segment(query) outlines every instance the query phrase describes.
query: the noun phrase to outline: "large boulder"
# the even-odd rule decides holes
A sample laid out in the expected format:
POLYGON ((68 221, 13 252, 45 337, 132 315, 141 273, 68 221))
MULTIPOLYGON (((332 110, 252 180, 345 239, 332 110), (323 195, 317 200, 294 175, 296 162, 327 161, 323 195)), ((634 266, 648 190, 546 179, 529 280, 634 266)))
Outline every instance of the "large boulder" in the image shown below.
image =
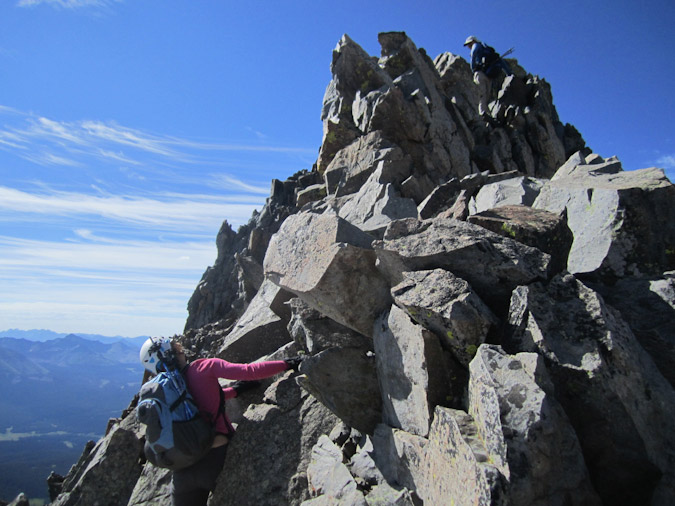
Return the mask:
POLYGON ((128 503, 127 506, 151 506, 170 503, 172 486, 171 484, 172 474, 170 470, 157 467, 148 462, 144 466, 141 474, 135 486, 128 503))
POLYGON ((624 170, 621 163, 616 157, 605 160, 600 157, 592 156, 587 156, 581 151, 577 151, 559 168, 551 178, 551 180, 555 180, 581 176, 581 177, 596 176, 602 174, 615 174, 624 170))
POLYGON ((219 350, 218 356, 231 362, 250 362, 275 351, 292 340, 287 330, 287 322, 276 314, 271 308, 275 303, 275 299, 280 296, 285 299, 290 299, 291 295, 269 281, 265 281, 255 297, 229 334, 223 340, 219 350))
POLYGON ((675 392, 661 374, 616 310, 605 304, 602 297, 569 274, 556 276, 548 285, 539 283, 518 287, 514 292, 511 304, 509 321, 513 328, 507 346, 512 349, 541 353, 547 361, 555 389, 555 396, 565 410, 579 438, 594 487, 605 504, 634 504, 638 503, 667 504, 675 502, 675 443, 670 435, 670 428, 675 417, 675 392))
POLYGON ((504 477, 489 459, 472 418, 464 412, 447 408, 437 407, 429 436, 429 440, 419 466, 423 475, 423 479, 417 491, 426 504, 466 504, 498 506, 506 506, 508 502, 506 494, 504 477))
POLYGON ((372 345, 369 340, 364 339, 363 335, 334 321, 313 308, 299 298, 293 298, 288 303, 291 309, 291 317, 288 326, 288 330, 294 340, 302 350, 306 350, 309 354, 313 355, 325 350, 333 348, 362 348, 366 350, 372 350, 372 345))
POLYGON ((663 277, 647 278, 628 278, 618 281, 615 285, 607 287, 602 286, 598 288, 607 302, 620 311, 623 318, 629 325, 642 346, 650 355, 658 369, 675 389, 675 323, 675 271, 664 273, 663 277))
POLYGON ((665 176, 662 169, 651 169, 611 173, 576 172, 569 176, 557 178, 545 184, 533 205, 537 208, 560 214, 566 212, 568 225, 573 234, 574 238, 567 265, 568 271, 574 274, 592 275, 611 282, 623 276, 651 275, 675 268, 675 188, 665 176))
POLYGON ((307 470, 307 477, 311 494, 316 497, 321 495, 321 500, 316 499, 305 501, 302 505, 333 504, 348 504, 356 506, 367 506, 365 498, 359 490, 356 482, 347 467, 343 462, 343 454, 341 449, 331 441, 328 436, 324 435, 319 438, 317 443, 312 450, 311 461, 307 470))
POLYGON ((361 348, 330 348, 305 359, 300 369, 302 376, 297 377, 299 384, 348 425, 364 432, 372 432, 382 417, 382 404, 374 354, 361 348), (344 364, 349 364, 348 369, 344 364))
POLYGON ((381 424, 376 427, 372 439, 374 450, 372 456, 378 468, 388 483, 398 488, 405 488, 414 492, 417 498, 421 497, 427 481, 426 472, 423 466, 427 447, 429 443, 429 439, 409 433, 400 429, 393 428, 385 424, 381 424))
POLYGON ((502 206, 511 205, 518 205, 531 206, 538 195, 543 184, 542 180, 522 176, 516 178, 504 180, 484 185, 480 190, 475 197, 475 202, 471 210, 471 215, 502 206))
POLYGON ((224 467, 211 498, 211 503, 225 506, 247 504, 267 505, 298 504, 309 498, 306 472, 310 461, 312 449, 322 434, 328 433, 338 420, 315 399, 299 388, 291 374, 286 373, 270 385, 266 391, 261 403, 251 405, 244 414, 236 435, 229 444, 224 467))
POLYGON ((553 391, 542 357, 534 353, 520 353, 510 357, 499 346, 482 345, 471 364, 471 377, 469 385, 470 413, 476 422, 479 435, 485 444, 489 460, 508 481, 507 492, 510 504, 547 505, 599 505, 600 501, 591 485, 578 440, 563 409, 546 390, 553 391))
POLYGON ((435 333, 444 347, 452 352, 456 359, 467 368, 480 344, 484 343, 491 327, 498 323, 498 319, 479 297, 474 292, 466 281, 441 268, 429 271, 403 272, 404 281, 392 288, 392 296, 396 305, 403 309, 412 320, 435 333))
POLYGON ((499 315, 506 310, 511 292, 516 286, 547 278, 550 256, 536 249, 489 231, 481 227, 457 220, 439 217, 423 221, 412 219, 399 220, 389 225, 382 241, 373 242, 379 261, 378 266, 394 284, 403 281, 402 272, 437 269, 444 269, 467 281, 475 292, 499 315))
POLYGON ((388 224, 392 221, 403 218, 417 217, 417 206, 411 198, 402 198, 392 183, 384 182, 389 178, 383 177, 383 167, 379 166, 355 194, 345 199, 338 211, 338 215, 362 230, 376 236, 381 237, 388 224))
POLYGON ((302 503, 303 506, 332 505, 337 504, 371 506, 377 505, 410 506, 416 504, 413 493, 404 487, 388 484, 374 460, 375 451, 371 438, 367 436, 360 436, 353 452, 349 443, 342 443, 343 437, 335 437, 335 428, 330 436, 322 436, 312 450, 312 460, 307 471, 310 493, 313 498, 302 503))
POLYGON ((449 391, 450 378, 444 362, 439 340, 435 335, 421 326, 413 323, 405 312, 396 306, 392 306, 391 310, 377 321, 375 333, 373 338, 377 365, 377 375, 382 393, 382 401, 384 421, 390 426, 400 428, 410 433, 422 436, 427 436, 435 406, 444 402, 449 391))
POLYGON ((357 192, 375 170, 379 168, 385 181, 391 183, 400 183, 409 176, 412 169, 412 159, 398 147, 384 138, 381 131, 374 131, 357 139, 353 142, 336 153, 334 158, 323 173, 328 193, 339 197, 357 192))
POLYGON ((264 263, 266 277, 282 288, 295 294, 312 307, 340 323, 367 336, 372 336, 374 319, 390 305, 389 286, 375 266, 375 253, 370 248, 371 236, 330 212, 321 215, 304 212, 288 218, 271 241, 264 263))
POLYGON ((432 218, 438 214, 450 208, 454 205, 462 191, 461 184, 457 178, 452 178, 447 182, 436 187, 418 206, 418 214, 420 218, 425 219, 432 218))
POLYGON ((534 247, 551 256, 550 272, 554 274, 566 269, 569 252, 574 238, 567 224, 565 213, 561 216, 544 210, 520 205, 505 205, 469 216, 467 221, 527 245, 534 247))

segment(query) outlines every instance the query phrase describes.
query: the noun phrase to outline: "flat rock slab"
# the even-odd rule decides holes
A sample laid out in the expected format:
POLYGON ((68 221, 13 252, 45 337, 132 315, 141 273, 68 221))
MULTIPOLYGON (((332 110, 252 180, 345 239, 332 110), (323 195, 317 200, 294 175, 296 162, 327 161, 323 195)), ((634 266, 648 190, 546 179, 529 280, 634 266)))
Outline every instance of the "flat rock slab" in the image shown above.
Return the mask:
POLYGON ((479 226, 449 218, 438 217, 431 220, 404 219, 396 221, 389 225, 382 241, 373 242, 378 258, 378 266, 394 284, 403 281, 403 272, 442 268, 467 281, 478 294, 495 312, 502 311, 508 304, 511 292, 516 286, 547 278, 550 256, 536 249, 487 230, 479 226))
POLYGON ((540 250, 545 253, 551 255, 551 272, 556 273, 566 268, 568 256, 574 237, 568 226, 564 217, 544 210, 521 205, 504 205, 468 217, 467 221, 499 234, 540 250))
POLYGON ((300 371, 303 375, 298 377, 298 381, 304 389, 311 393, 324 405, 350 426, 364 432, 372 432, 382 417, 382 405, 380 389, 377 379, 375 358, 364 349, 356 348, 330 348, 303 360, 300 371))
POLYGON ((568 225, 574 237, 566 269, 573 274, 594 274, 603 279, 615 279, 626 276, 652 275, 675 269, 675 187, 670 183, 661 169, 651 168, 615 173, 580 173, 550 181, 542 189, 533 206, 555 213, 566 213, 568 225))
POLYGON ((474 214, 498 207, 509 205, 520 205, 531 206, 538 195, 543 184, 542 180, 522 176, 515 178, 505 180, 484 185, 478 192, 475 197, 474 208, 472 214, 474 214))
POLYGON ((437 337, 423 327, 412 322, 407 314, 397 306, 393 306, 389 312, 384 314, 377 322, 375 334, 373 338, 377 365, 377 375, 382 393, 382 401, 384 421, 390 425, 420 436, 427 436, 434 407, 439 401, 443 401, 449 388, 449 380, 444 367, 440 343, 437 337))

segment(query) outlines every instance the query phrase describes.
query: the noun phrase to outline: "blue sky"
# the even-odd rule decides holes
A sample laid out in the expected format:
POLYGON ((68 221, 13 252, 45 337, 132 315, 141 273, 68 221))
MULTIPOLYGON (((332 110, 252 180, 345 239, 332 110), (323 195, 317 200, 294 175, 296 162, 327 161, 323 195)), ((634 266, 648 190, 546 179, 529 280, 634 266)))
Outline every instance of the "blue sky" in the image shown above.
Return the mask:
POLYGON ((224 218, 236 228, 264 204, 273 178, 284 179, 299 170, 312 168, 321 140, 320 106, 330 75, 331 52, 344 32, 371 54, 379 57, 378 31, 404 31, 432 57, 447 51, 467 56, 461 43, 471 33, 502 51, 514 46, 520 65, 550 82, 560 120, 574 124, 594 151, 605 157, 617 155, 627 170, 660 165, 673 180, 675 165, 673 30, 675 2, 665 1, 477 1, 472 2, 379 0, 369 2, 182 0, 3 0, 0 7, 0 327, 118 335, 171 335, 182 331, 187 314, 186 305, 205 268, 215 262, 215 237, 224 218))

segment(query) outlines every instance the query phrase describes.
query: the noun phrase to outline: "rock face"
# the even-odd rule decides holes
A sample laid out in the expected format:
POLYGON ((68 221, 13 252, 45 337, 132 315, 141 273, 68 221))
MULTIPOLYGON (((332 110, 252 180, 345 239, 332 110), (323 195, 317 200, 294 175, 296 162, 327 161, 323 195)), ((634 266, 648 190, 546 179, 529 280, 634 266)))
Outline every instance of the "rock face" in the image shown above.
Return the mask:
POLYGON ((73 466, 62 485, 61 492, 51 504, 60 506, 94 504, 104 501, 108 504, 127 504, 141 475, 143 466, 143 436, 140 425, 133 410, 129 410, 127 415, 120 421, 114 424, 103 439, 86 447, 78 463, 73 466))
MULTIPOLYGON (((675 505, 675 334, 675 189, 658 168, 624 172, 619 161, 592 153, 574 127, 559 122, 548 83, 511 62, 515 75, 494 80, 486 91, 477 88, 465 59, 447 52, 432 60, 402 32, 380 34, 381 56, 372 57, 346 35, 335 48, 322 111, 324 137, 315 168, 274 183, 266 206, 236 233, 225 223, 218 236, 218 259, 205 273, 188 305, 189 318, 181 341, 191 356, 217 356, 238 362, 306 353, 299 372, 280 375, 239 400, 238 430, 210 504, 401 505, 675 505), (479 117, 478 104, 486 98, 489 116, 479 117)), ((169 474, 142 461, 143 435, 131 412, 114 423, 105 438, 89 448, 64 480, 54 504, 164 504, 169 494, 169 474)))

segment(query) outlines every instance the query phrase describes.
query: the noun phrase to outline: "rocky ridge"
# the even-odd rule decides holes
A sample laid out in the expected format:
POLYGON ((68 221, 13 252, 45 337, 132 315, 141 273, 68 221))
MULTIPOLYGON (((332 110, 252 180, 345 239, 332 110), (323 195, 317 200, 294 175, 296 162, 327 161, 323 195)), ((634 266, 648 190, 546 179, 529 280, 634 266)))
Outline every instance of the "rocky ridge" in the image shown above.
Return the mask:
MULTIPOLYGON (((210 504, 399 505, 442 504, 527 505, 675 504, 674 368, 675 262, 675 189, 659 168, 623 172, 620 161, 592 153, 574 127, 559 122, 548 83, 510 61, 515 74, 492 84, 489 118, 478 116, 479 91, 464 58, 446 52, 433 60, 402 32, 379 34, 382 56, 372 57, 345 35, 335 48, 321 115, 324 134, 316 165, 283 181, 275 181, 265 207, 235 233, 226 222, 218 234, 218 260, 205 273, 188 305, 190 315, 181 341, 193 356, 218 356, 235 362, 307 354, 298 376, 289 372, 268 381, 227 408, 239 426, 210 504)), ((54 505, 115 504, 146 505, 167 503, 169 474, 144 462, 141 452, 143 434, 131 408, 111 424, 105 438, 87 449, 54 494, 54 505)))

